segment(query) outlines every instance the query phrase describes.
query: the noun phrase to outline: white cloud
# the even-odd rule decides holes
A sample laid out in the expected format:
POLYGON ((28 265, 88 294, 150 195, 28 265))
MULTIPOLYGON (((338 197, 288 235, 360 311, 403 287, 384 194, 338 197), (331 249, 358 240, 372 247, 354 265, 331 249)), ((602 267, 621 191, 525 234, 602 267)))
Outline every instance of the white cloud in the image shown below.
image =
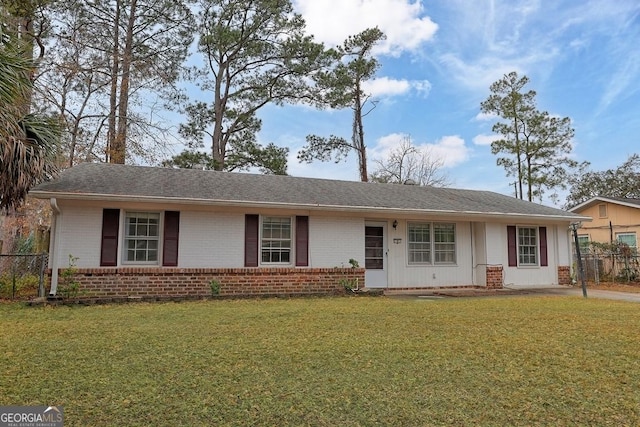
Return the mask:
MULTIPOLYGON (((444 168, 449 168, 454 167, 468 160, 470 155, 470 151, 461 137, 456 134, 451 136, 445 136, 433 143, 413 144, 419 151, 429 154, 433 161, 441 161, 444 168)), ((388 157, 390 151, 396 148, 409 135, 397 133, 393 133, 379 138, 376 146, 369 150, 369 158, 382 159, 388 157)))
POLYGON ((379 138, 375 147, 370 150, 373 155, 377 157, 386 157, 389 153, 392 150, 399 145, 402 141, 408 137, 408 135, 399 133, 393 133, 379 138))
MULTIPOLYGON (((454 77, 461 85, 475 92, 486 93, 489 85, 511 71, 535 77, 538 87, 558 69, 562 67, 569 56, 590 49, 593 44, 606 44, 610 46, 602 58, 603 63, 592 66, 603 68, 596 74, 610 84, 603 88, 601 108, 628 94, 635 82, 639 67, 628 53, 637 50, 637 17, 640 10, 637 0, 623 0, 607 3, 605 8, 601 0, 587 0, 580 2, 542 2, 538 0, 520 0, 480 2, 470 2, 466 0, 448 0, 446 4, 447 18, 440 23, 438 51, 434 56, 444 68, 444 72, 454 77), (611 74, 605 64, 624 64, 611 74)), ((585 73, 591 68, 581 71, 585 73)))
POLYGON ((432 87, 430 82, 427 80, 423 80, 419 81, 411 81, 411 84, 417 93, 422 95, 426 97, 430 92, 432 87))
POLYGON ((515 71, 520 75, 529 75, 536 72, 544 73, 545 68, 552 70, 557 59, 563 58, 564 47, 555 33, 560 22, 554 12, 553 5, 542 7, 539 0, 515 0, 507 2, 491 1, 488 6, 485 2, 470 2, 463 0, 452 0, 447 4, 450 14, 449 21, 456 22, 456 26, 442 27, 442 40, 444 45, 437 56, 447 73, 457 80, 462 86, 473 91, 486 93, 491 84, 509 72, 515 71))
POLYGON ((294 0, 294 9, 304 17, 307 24, 307 31, 315 36, 316 40, 323 42, 330 46, 340 45, 350 35, 354 35, 366 29, 377 26, 387 37, 386 41, 380 44, 375 53, 396 56, 405 51, 415 51, 425 42, 431 39, 439 28, 429 17, 423 15, 422 1, 398 0, 344 0, 340 1, 332 0, 294 0))
POLYGON ((589 40, 585 38, 575 38, 569 42, 569 47, 577 51, 583 50, 588 48, 590 44, 589 40))
POLYGON ((443 161, 443 167, 454 167, 468 160, 470 154, 469 149, 465 144, 464 139, 457 135, 450 136, 444 136, 434 144, 425 144, 417 148, 425 147, 434 158, 443 161))
POLYGON ((472 141, 475 145, 479 145, 484 146, 489 145, 496 140, 497 140, 501 137, 499 135, 491 134, 492 135, 483 134, 479 134, 474 137, 472 141))
POLYGON ((403 95, 413 90, 417 93, 427 96, 431 87, 430 82, 426 80, 418 81, 414 81, 394 79, 387 77, 381 77, 362 82, 362 87, 364 92, 370 94, 375 97, 394 96, 403 95))
POLYGON ((499 117, 494 113, 486 113, 482 112, 477 114, 474 118, 475 121, 491 121, 499 117))
POLYGON ((543 59, 537 56, 534 56, 530 58, 506 59, 491 55, 480 58, 469 59, 463 58, 464 53, 447 53, 440 56, 440 61, 449 71, 447 72, 462 85, 467 88, 484 93, 488 91, 491 84, 510 72, 514 71, 521 75, 526 75, 527 71, 523 67, 543 59))
POLYGON ((382 77, 362 82, 362 88, 364 92, 370 94, 375 97, 401 95, 407 93, 411 87, 407 80, 399 80, 386 77, 382 77))
POLYGON ((600 101, 599 112, 603 110, 611 104, 620 98, 625 98, 637 92, 638 88, 634 85, 640 72, 640 55, 636 54, 627 56, 613 73, 608 83, 605 88, 600 101))

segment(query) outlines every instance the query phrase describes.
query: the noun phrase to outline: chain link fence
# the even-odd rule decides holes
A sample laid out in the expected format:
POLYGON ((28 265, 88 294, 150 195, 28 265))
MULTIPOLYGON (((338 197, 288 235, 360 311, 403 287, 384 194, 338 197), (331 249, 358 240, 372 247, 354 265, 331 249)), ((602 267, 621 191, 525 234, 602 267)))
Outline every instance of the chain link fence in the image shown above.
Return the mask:
POLYGON ((47 267, 48 257, 47 253, 36 254, 30 253, 26 254, 21 253, 17 254, 0 254, 0 299, 27 299, 45 296, 45 272, 47 267))

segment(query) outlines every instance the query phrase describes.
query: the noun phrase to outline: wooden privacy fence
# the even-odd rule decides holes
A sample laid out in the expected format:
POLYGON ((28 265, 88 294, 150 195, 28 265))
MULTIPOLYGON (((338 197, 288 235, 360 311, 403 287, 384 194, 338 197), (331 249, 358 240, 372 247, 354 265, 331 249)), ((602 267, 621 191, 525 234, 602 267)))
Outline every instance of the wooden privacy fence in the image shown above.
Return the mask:
MULTIPOLYGON (((618 254, 612 253, 608 254, 604 253, 581 252, 581 256, 583 264, 586 280, 597 284, 601 282, 616 282, 621 283, 636 282, 640 281, 640 257, 636 254, 618 254)), ((577 266, 577 257, 574 253, 574 266, 577 266)), ((578 268, 574 268, 574 272, 580 271, 578 268)))

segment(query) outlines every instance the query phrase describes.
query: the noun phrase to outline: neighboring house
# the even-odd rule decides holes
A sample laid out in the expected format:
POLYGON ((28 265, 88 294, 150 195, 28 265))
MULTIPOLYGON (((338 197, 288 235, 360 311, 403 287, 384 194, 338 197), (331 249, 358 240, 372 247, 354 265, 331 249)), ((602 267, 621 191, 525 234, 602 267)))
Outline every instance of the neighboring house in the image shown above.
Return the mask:
POLYGON ((617 241, 624 243, 633 249, 638 249, 638 236, 640 232, 640 199, 600 197, 595 197, 574 207, 570 211, 579 215, 592 217, 592 221, 587 224, 582 224, 578 229, 578 237, 581 247, 587 247, 589 242, 610 243, 617 241))
POLYGON ((212 283, 219 285, 220 295, 306 294, 340 292, 346 283, 373 288, 414 289, 442 287, 479 287, 500 288, 504 284, 545 285, 570 283, 570 262, 569 226, 587 217, 487 191, 481 191, 239 173, 102 164, 81 164, 63 172, 57 180, 39 185, 30 192, 33 197, 49 199, 53 211, 50 252, 51 294, 56 294, 71 256, 77 258, 75 276, 85 296, 209 295, 212 283), (350 260, 356 260, 360 267, 351 268, 350 260))

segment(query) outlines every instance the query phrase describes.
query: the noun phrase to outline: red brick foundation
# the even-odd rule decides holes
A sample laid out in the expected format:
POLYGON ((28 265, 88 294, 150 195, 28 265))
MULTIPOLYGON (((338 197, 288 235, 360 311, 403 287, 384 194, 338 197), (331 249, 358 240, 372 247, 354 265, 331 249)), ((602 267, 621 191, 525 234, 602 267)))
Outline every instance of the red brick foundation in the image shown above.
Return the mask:
POLYGON ((502 289, 504 280, 503 279, 503 266, 486 266, 486 289, 502 289))
POLYGON ((559 266, 557 267, 558 271, 558 284, 561 285, 571 285, 572 283, 571 275, 571 271, 569 266, 559 266))
MULTIPOLYGON (((344 280, 356 279, 362 287, 364 283, 364 268, 173 268, 94 268, 92 269, 77 269, 74 279, 79 283, 79 297, 171 297, 175 296, 194 297, 205 297, 212 296, 211 281, 219 282, 219 296, 316 295, 344 293, 344 280)), ((60 279, 64 269, 59 269, 60 279)))

